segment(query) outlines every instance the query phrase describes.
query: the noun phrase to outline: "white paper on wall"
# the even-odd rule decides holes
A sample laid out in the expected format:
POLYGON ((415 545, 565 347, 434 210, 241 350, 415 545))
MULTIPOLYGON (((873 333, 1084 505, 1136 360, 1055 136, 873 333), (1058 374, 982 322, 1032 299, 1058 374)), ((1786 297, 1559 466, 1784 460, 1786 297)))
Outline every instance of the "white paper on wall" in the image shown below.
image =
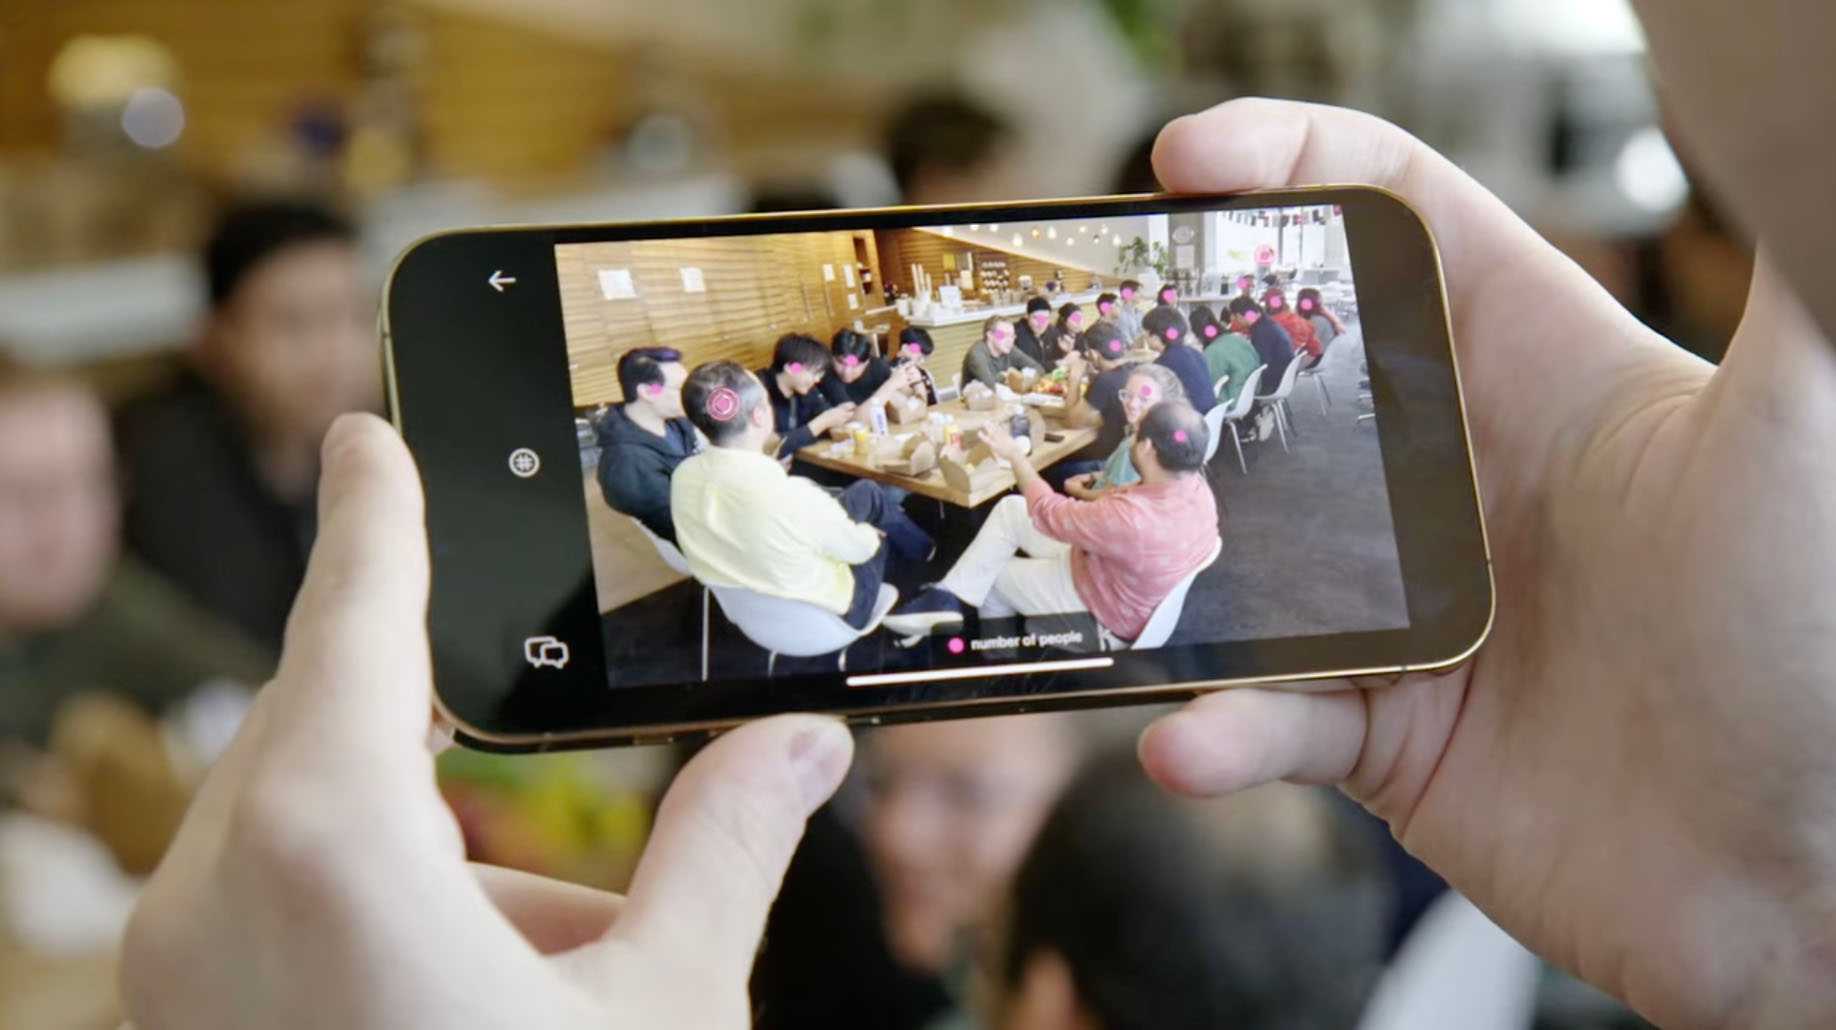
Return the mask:
POLYGON ((822 265, 822 275, 825 282, 833 282, 835 278, 834 264, 826 263, 822 265))
POLYGON ((847 296, 847 305, 850 310, 855 310, 859 308, 860 304, 858 296, 851 292, 847 296))
POLYGON ((843 276, 846 286, 852 289, 856 286, 856 280, 855 271, 853 266, 844 264, 842 267, 843 271, 843 276))
POLYGON ((637 294, 629 269, 616 268, 597 269, 597 276, 603 298, 607 300, 630 299, 636 298, 637 294))
POLYGON ((702 293, 707 292, 701 268, 691 266, 681 266, 679 270, 684 291, 688 293, 702 293))

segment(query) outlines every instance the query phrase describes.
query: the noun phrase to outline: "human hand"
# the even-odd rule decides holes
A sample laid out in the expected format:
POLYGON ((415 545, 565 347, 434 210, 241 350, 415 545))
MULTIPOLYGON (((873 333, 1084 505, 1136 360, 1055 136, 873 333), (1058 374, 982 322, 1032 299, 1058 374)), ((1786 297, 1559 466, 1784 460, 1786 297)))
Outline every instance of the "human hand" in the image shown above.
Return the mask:
POLYGON ((1083 500, 1094 500, 1099 493, 1093 488, 1098 476, 1094 473, 1086 473, 1067 478, 1064 483, 1065 493, 1072 497, 1083 500))
POLYGON ((1389 822, 1396 837, 1519 939, 1666 1025, 1825 1026, 1836 1016, 1836 688, 1836 483, 1828 457, 1836 438, 1836 352, 1762 256, 1747 318, 1718 371, 1647 330, 1588 277, 1452 164, 1395 128, 1365 115, 1306 105, 1241 100, 1168 125, 1155 148, 1156 173, 1174 191, 1231 191, 1309 183, 1372 182, 1398 193, 1422 213, 1439 240, 1498 585, 1496 622, 1481 652, 1456 671, 1305 694, 1251 688, 1210 694, 1155 724, 1141 738, 1142 761, 1159 781, 1186 793, 1223 793, 1274 779, 1335 783, 1389 822), (1523 391, 1527 382, 1560 384, 1554 391, 1523 391))
POLYGON ((809 423, 811 431, 816 435, 820 436, 827 433, 835 427, 844 424, 853 417, 857 409, 853 402, 846 402, 827 409, 812 418, 809 423))
POLYGON ((978 431, 978 438, 999 458, 1014 464, 1024 456, 1017 441, 1008 429, 994 420, 982 425, 978 431))
POLYGON ((749 1025, 747 981, 766 914, 808 814, 834 790, 848 764, 852 743, 839 722, 792 715, 752 723, 721 738, 691 761, 668 792, 627 899, 514 871, 466 864, 458 826, 436 788, 427 742, 432 698, 425 618, 429 575, 418 475, 399 437, 377 418, 347 415, 327 435, 319 533, 305 584, 291 616, 280 671, 260 695, 234 744, 212 770, 169 853, 145 889, 125 936, 121 972, 125 1010, 137 1027, 637 1027, 749 1025))
POLYGON ((1086 362, 1081 354, 1073 353, 1063 358, 1059 363, 1066 371, 1066 377, 1067 383, 1075 384, 1082 381, 1088 371, 1086 362))

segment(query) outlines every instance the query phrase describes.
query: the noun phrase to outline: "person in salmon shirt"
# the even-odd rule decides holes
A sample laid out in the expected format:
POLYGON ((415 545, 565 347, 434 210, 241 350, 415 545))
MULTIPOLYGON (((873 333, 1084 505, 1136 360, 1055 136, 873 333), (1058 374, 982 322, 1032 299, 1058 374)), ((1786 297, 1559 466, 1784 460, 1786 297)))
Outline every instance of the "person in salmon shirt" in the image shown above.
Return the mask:
POLYGON ((1220 522, 1215 498, 1204 472, 1208 433, 1204 420, 1185 402, 1164 400, 1148 410, 1136 430, 1130 459, 1141 481, 1082 500, 1056 492, 1041 477, 1017 442, 998 426, 983 426, 980 440, 1011 466, 1020 490, 997 503, 974 540, 943 579, 885 618, 884 626, 905 637, 961 629, 966 608, 975 608, 983 618, 1089 612, 1101 626, 1125 641, 1138 638, 1155 609, 1184 577, 1203 564, 1218 541, 1220 522))
POLYGON ((1271 288, 1264 292, 1263 301, 1269 318, 1289 333, 1296 353, 1305 352, 1307 356, 1307 368, 1317 363, 1323 355, 1323 346, 1310 322, 1299 315, 1288 306, 1284 290, 1271 288))

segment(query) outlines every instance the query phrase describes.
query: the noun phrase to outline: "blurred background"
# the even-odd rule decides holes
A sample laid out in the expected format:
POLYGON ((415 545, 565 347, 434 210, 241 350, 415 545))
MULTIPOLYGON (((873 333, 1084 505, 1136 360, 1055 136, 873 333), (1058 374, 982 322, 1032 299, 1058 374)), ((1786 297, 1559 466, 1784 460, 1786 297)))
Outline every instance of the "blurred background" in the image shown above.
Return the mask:
MULTIPOLYGON (((284 0, 63 0, 14 6, 0 25, 0 793, 0 1026, 114 1026, 111 943, 198 779, 268 672, 311 537, 316 440, 337 410, 375 408, 374 305, 391 258, 420 234, 475 223, 680 217, 764 210, 1063 196, 1155 188, 1146 148, 1166 117, 1248 94, 1346 104, 1402 123, 1497 192, 1649 323, 1710 358, 1718 357, 1743 307, 1750 261, 1667 138, 1636 22, 1622 0, 694 0, 668 4, 573 0, 284 0)), ((1113 755, 1153 713, 1129 712, 909 728, 866 736, 861 771, 816 823, 780 906, 755 984, 762 1024, 776 1026, 1642 1026, 1586 988, 1540 968, 1335 794, 1271 788, 1228 803, 1189 806, 1159 797, 1113 755), (1219 985, 1175 1008, 1129 1010, 1155 978, 1219 985)), ((639 750, 511 760, 451 753, 441 777, 475 856, 615 889, 624 883, 679 752, 639 750)))

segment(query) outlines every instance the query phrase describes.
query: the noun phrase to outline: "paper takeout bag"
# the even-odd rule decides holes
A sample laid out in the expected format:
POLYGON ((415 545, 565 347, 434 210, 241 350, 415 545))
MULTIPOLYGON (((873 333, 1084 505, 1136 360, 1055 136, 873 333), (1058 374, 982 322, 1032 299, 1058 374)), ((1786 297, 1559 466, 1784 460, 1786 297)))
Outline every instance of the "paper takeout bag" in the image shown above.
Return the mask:
POLYGON ((999 403, 993 391, 977 381, 963 388, 962 399, 966 408, 973 411, 990 411, 995 409, 999 403))
POLYGON ((993 453, 985 444, 977 443, 965 453, 947 452, 937 460, 947 485, 961 493, 972 494, 999 481, 1002 471, 993 453))
POLYGON ((924 420, 928 413, 928 407, 922 398, 909 395, 898 395, 887 402, 887 412, 889 421, 895 424, 904 425, 924 420))
POLYGON ((927 437, 919 433, 914 433, 907 440, 884 447, 877 457, 877 465, 881 470, 896 474, 917 477, 925 474, 938 465, 938 449, 927 437))

